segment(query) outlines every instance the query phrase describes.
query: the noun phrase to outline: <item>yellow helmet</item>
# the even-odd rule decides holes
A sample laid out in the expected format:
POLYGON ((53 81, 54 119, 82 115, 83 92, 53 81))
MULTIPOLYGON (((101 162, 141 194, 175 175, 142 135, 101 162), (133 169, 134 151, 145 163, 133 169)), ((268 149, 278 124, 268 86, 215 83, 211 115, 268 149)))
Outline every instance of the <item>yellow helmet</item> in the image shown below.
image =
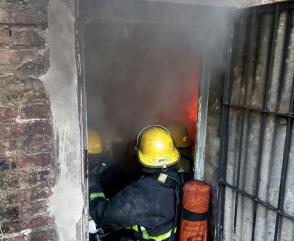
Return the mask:
POLYGON ((153 126, 148 126, 142 129, 137 138, 137 152, 138 158, 140 162, 143 166, 154 168, 164 168, 176 164, 179 160, 180 156, 179 153, 175 147, 172 139, 168 131, 165 127, 157 125, 151 125, 153 126))
POLYGON ((169 131, 174 142, 176 147, 179 148, 186 148, 191 146, 192 144, 191 137, 190 139, 189 134, 187 128, 183 125, 177 122, 174 122, 167 124, 166 127, 169 131))
POLYGON ((102 152, 103 150, 102 138, 101 137, 99 133, 92 129, 89 129, 88 132, 88 153, 91 154, 98 154, 102 152))

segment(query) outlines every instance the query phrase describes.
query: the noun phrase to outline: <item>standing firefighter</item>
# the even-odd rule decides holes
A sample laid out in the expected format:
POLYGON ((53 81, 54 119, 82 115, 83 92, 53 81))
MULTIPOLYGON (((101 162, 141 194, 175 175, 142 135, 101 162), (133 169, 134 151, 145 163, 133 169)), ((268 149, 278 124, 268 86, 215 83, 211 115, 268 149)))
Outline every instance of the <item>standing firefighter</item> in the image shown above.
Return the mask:
POLYGON ((138 134, 136 147, 138 159, 141 165, 144 174, 137 180, 133 182, 109 200, 105 196, 99 182, 96 188, 90 194, 90 213, 102 235, 107 238, 108 234, 118 230, 126 229, 124 237, 121 237, 117 240, 135 240, 176 241, 176 228, 178 224, 178 215, 180 207, 180 191, 181 187, 179 174, 176 169, 176 165, 180 157, 178 152, 174 145, 168 130, 161 126, 155 125, 146 127, 138 134))

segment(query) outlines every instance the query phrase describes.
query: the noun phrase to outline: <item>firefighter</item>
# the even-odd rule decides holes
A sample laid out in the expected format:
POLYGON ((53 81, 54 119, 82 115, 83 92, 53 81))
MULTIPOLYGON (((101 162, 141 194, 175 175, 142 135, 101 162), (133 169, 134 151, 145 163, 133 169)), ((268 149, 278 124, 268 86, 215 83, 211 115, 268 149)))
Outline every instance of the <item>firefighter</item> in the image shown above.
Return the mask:
POLYGON ((106 161, 104 147, 100 133, 93 129, 88 129, 88 160, 89 180, 89 185, 94 184, 97 182, 97 178, 99 175, 99 170, 101 173, 102 169, 99 167, 107 165, 105 163, 106 161))
MULTIPOLYGON (((139 134, 137 138, 136 147, 137 156, 143 172, 142 176, 119 192, 111 199, 106 198, 99 182, 94 189, 90 190, 90 214, 97 226, 100 234, 105 238, 111 233, 115 231, 124 229, 126 231, 123 236, 116 240, 138 240, 175 241, 177 224, 180 205, 180 196, 181 184, 179 175, 176 169, 176 165, 180 158, 179 154, 168 131, 165 127, 157 125, 145 127, 139 134)), ((114 241, 113 238, 108 240, 114 241)))
POLYGON ((169 131, 174 142, 175 146, 178 150, 180 152, 181 158, 177 166, 179 172, 187 173, 191 173, 193 170, 193 159, 192 154, 193 156, 192 145, 192 141, 189 135, 187 128, 182 124, 178 122, 171 122, 166 125, 166 127, 169 131))

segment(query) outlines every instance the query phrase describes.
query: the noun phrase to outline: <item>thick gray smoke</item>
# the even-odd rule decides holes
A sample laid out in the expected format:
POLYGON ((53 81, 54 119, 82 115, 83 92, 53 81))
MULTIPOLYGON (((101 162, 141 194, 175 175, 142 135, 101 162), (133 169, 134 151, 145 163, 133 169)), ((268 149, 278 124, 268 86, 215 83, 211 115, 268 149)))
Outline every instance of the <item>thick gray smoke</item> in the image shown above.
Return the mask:
POLYGON ((134 139, 138 131, 146 125, 155 124, 162 124, 172 121, 179 121, 186 125, 192 134, 195 129, 195 108, 198 85, 200 80, 202 60, 210 51, 213 55, 212 62, 213 77, 217 81, 222 81, 221 73, 225 62, 224 55, 225 42, 228 38, 228 32, 232 26, 230 19, 230 11, 226 8, 215 8, 183 4, 173 4, 137 1, 96 1, 101 3, 91 5, 92 11, 96 13, 89 22, 84 30, 86 75, 88 125, 99 131, 107 142, 114 138, 121 137, 126 142, 134 139))

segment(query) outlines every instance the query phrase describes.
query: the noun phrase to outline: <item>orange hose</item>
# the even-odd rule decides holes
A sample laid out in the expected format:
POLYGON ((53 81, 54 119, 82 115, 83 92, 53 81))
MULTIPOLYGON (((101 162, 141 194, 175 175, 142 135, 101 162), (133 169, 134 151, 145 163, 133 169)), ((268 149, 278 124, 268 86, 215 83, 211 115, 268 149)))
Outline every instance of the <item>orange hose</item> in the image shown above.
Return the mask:
POLYGON ((200 181, 193 180, 185 183, 183 190, 183 209, 190 214, 188 215, 184 215, 181 220, 180 231, 180 241, 207 241, 208 223, 207 219, 205 215, 208 211, 209 205, 210 189, 208 185, 200 181), (195 215, 197 219, 201 219, 199 220, 195 221, 195 215))

